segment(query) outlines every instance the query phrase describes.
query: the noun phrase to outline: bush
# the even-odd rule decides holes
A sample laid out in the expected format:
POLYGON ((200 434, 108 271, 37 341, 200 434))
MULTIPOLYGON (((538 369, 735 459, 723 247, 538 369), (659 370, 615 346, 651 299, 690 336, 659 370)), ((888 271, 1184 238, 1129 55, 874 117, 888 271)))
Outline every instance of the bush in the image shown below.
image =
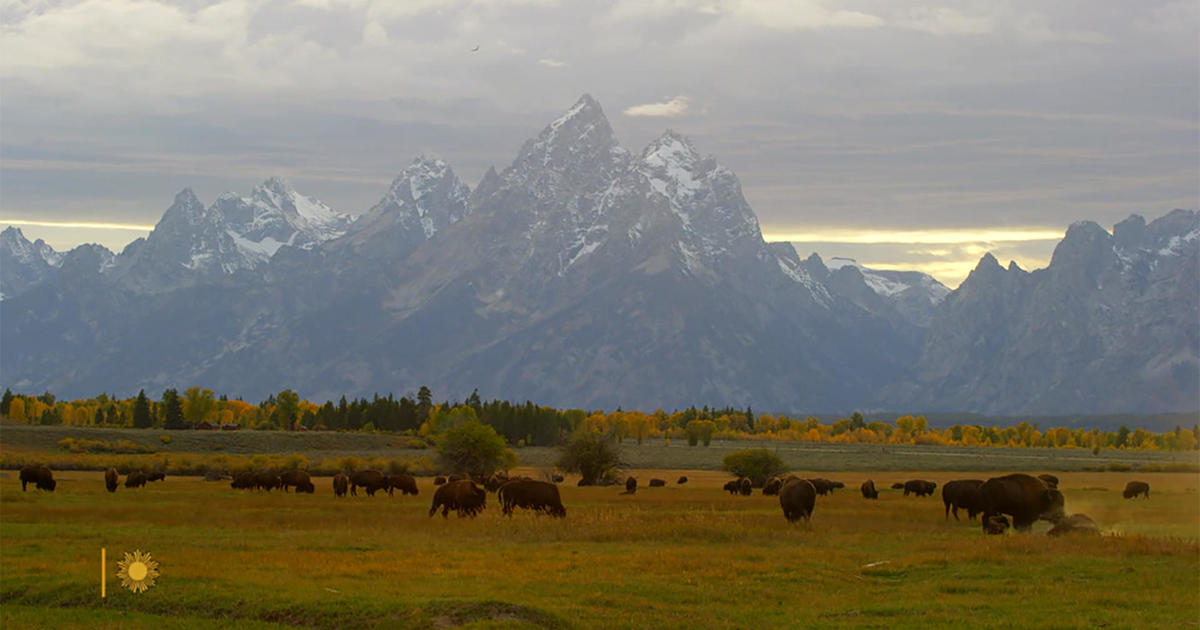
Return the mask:
POLYGON ((587 428, 580 428, 572 436, 566 445, 562 447, 562 452, 556 464, 558 468, 570 473, 580 473, 582 477, 581 485, 594 485, 601 479, 612 472, 614 468, 621 465, 619 442, 613 434, 603 435, 587 428))
POLYGON ((159 438, 160 442, 165 445, 165 444, 169 444, 173 441, 172 440, 171 436, 167 435, 160 435, 159 438))
POLYGON ((745 449, 731 452, 723 458, 723 469, 739 477, 745 477, 750 479, 754 487, 762 487, 769 478, 777 476, 788 471, 787 467, 777 455, 765 449, 745 449))
POLYGON ((504 439, 490 426, 475 420, 470 420, 443 432, 438 442, 439 464, 443 469, 452 472, 462 472, 474 476, 489 476, 498 470, 506 470, 516 466, 518 458, 513 451, 507 448, 504 439))

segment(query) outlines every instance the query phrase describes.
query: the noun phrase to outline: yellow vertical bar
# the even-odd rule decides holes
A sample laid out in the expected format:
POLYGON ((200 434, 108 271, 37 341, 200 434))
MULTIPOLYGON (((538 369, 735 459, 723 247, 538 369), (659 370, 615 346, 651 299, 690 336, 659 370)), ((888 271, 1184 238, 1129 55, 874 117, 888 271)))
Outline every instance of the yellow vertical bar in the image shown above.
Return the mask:
POLYGON ((106 549, 102 547, 101 552, 101 594, 102 598, 106 598, 106 572, 105 568, 106 562, 106 549))

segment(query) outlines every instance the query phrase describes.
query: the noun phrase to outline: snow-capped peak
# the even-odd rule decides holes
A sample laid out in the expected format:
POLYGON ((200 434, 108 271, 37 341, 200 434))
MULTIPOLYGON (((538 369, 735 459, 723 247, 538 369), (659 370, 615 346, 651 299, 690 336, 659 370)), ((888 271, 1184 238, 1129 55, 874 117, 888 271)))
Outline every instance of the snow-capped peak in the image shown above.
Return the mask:
POLYGON ((64 255, 56 251, 42 239, 31 242, 26 238, 20 228, 9 226, 0 235, 0 248, 16 262, 54 267, 60 266, 64 255))
POLYGON ((590 181, 594 175, 610 173, 614 166, 624 164, 628 158, 628 152, 621 148, 601 107, 590 95, 584 94, 567 112, 557 118, 544 128, 537 137, 527 141, 508 172, 515 173, 518 179, 525 179, 536 171, 547 170, 590 181))
POLYGON ((911 290, 924 296, 933 304, 940 302, 951 290, 930 275, 915 271, 883 270, 872 269, 859 263, 854 258, 840 257, 832 257, 825 265, 832 272, 847 267, 857 268, 867 285, 878 295, 889 298, 911 290))

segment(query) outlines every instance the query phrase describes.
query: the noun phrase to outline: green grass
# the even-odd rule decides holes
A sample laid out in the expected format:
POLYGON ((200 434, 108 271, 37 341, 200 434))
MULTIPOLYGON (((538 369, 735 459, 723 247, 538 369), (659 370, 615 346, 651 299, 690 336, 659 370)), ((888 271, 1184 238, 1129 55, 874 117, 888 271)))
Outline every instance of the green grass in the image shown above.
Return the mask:
POLYGON ((853 488, 869 476, 883 489, 893 481, 920 476, 943 483, 962 474, 907 471, 829 474, 849 487, 819 501, 812 522, 793 527, 784 521, 776 497, 734 497, 720 491, 725 474, 691 469, 687 486, 673 484, 678 471, 644 470, 634 473, 644 482, 656 475, 672 484, 623 497, 616 488, 561 487, 569 517, 561 520, 520 513, 510 519, 500 516, 493 495, 479 519, 426 517, 433 485, 420 478, 420 497, 332 497, 329 478, 318 478, 316 495, 240 492, 195 478, 170 478, 142 489, 107 494, 99 472, 62 472, 56 493, 22 492, 12 472, 0 478, 0 618, 5 628, 214 628, 218 627, 409 628, 651 628, 930 627, 1195 628, 1200 615, 1200 476, 1159 472, 1138 476, 1152 484, 1152 499, 1127 501, 1119 496, 1127 473, 1061 473, 1068 512, 1088 512, 1109 535, 1099 538, 1049 539, 1044 522, 1032 534, 986 537, 975 522, 944 520, 940 498, 903 497, 899 491, 883 490, 879 501, 864 501, 853 488), (140 596, 116 585, 116 561, 124 551, 147 550, 161 563, 159 584, 140 596), (109 598, 99 598, 99 548, 109 554, 109 598))

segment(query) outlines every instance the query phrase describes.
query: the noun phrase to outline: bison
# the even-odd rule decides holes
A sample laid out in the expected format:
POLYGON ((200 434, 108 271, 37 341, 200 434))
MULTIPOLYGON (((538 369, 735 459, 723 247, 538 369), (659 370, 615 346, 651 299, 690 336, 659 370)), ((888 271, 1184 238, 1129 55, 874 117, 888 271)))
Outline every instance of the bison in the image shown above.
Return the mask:
POLYGON ((415 478, 406 474, 396 474, 387 476, 388 486, 387 490, 390 497, 393 495, 395 489, 399 489, 403 495, 418 495, 419 493, 415 478))
POLYGON ((297 492, 313 493, 315 488, 308 473, 301 470, 289 470, 280 475, 281 486, 286 493, 289 487, 295 487, 297 492))
POLYGON ((342 497, 347 494, 349 486, 349 477, 343 473, 337 473, 332 480, 332 484, 335 497, 342 497))
POLYGON ((878 499, 878 492, 874 484, 873 480, 867 480, 861 484, 860 489, 862 496, 866 499, 878 499))
POLYGON ((443 485, 447 483, 447 479, 443 476, 436 476, 433 481, 433 485, 439 486, 443 485))
POLYGON ((360 486, 366 489, 368 496, 374 496, 375 492, 379 490, 386 490, 388 487, 388 481, 387 477, 378 471, 370 470, 353 472, 350 476, 350 491, 351 495, 357 496, 357 488, 360 486))
POLYGON ((28 484, 33 483, 37 489, 48 491, 54 491, 56 487, 56 483, 49 468, 39 465, 32 465, 21 468, 19 476, 22 486, 22 490, 25 491, 28 484))
POLYGON ((260 471, 254 474, 254 486, 256 489, 268 491, 282 487, 282 480, 280 476, 270 471, 260 471))
POLYGON ((626 491, 622 494, 632 494, 636 493, 638 485, 637 479, 634 477, 628 477, 625 483, 626 491))
POLYGON ((468 516, 473 517, 486 507, 486 490, 477 486, 471 480, 458 480, 441 485, 435 492, 429 514, 430 518, 437 512, 438 508, 442 508, 442 514, 445 519, 451 509, 455 510, 459 517, 468 516))
POLYGON ((649 482, 649 487, 663 487, 667 484, 665 480, 656 478, 652 478, 649 482))
POLYGON ((816 478, 814 479, 807 479, 813 486, 817 494, 823 496, 832 491, 832 481, 822 478, 816 478))
POLYGON ((552 481, 555 483, 562 483, 565 479, 564 475, 558 474, 553 474, 552 477, 552 481))
POLYGON ((688 482, 688 478, 685 476, 680 476, 677 481, 677 484, 682 485, 682 484, 686 484, 688 482))
POLYGON ((519 507, 549 514, 556 517, 566 517, 566 511, 561 502, 558 488, 552 483, 529 479, 516 479, 501 486, 498 492, 498 497, 502 506, 502 512, 506 515, 511 517, 515 507, 519 507))
POLYGON ((783 483, 783 481, 777 477, 768 480, 763 486, 762 493, 765 496, 773 496, 778 495, 783 483))
POLYGON ((145 487, 147 480, 147 476, 144 472, 136 471, 127 475, 124 485, 128 488, 145 487))
POLYGON ((1089 517, 1086 514, 1078 513, 1070 516, 1056 523, 1047 533, 1049 536, 1080 535, 1100 535, 1100 530, 1096 523, 1089 517))
POLYGON ((160 471, 154 471, 147 474, 147 482, 161 481, 165 480, 165 472, 158 470, 160 471))
POLYGON ((1131 481, 1127 483, 1123 492, 1123 497, 1127 499, 1136 498, 1139 494, 1144 496, 1148 500, 1150 488, 1148 483, 1139 481, 1131 481))
POLYGON ((723 485, 723 489, 731 494, 735 495, 740 492, 740 480, 732 480, 723 485))
POLYGON ((1053 475, 1049 474, 1040 474, 1036 476, 1047 484, 1051 488, 1057 488, 1059 484, 1059 478, 1053 475))
POLYGON ((923 480, 910 480, 903 483, 904 496, 908 496, 911 493, 919 497, 932 495, 938 484, 934 482, 923 480))
POLYGON ((1010 522, 1006 516, 999 514, 982 517, 983 527, 986 534, 993 535, 1002 535, 1010 526, 1010 522))
POLYGON ((251 489, 255 487, 256 479, 255 473, 250 471, 246 471, 235 474, 230 484, 232 489, 251 489))
POLYGON ((749 478, 742 477, 738 480, 739 486, 739 493, 743 496, 751 496, 753 487, 752 482, 749 478))
POLYGON ((105 472, 104 478, 107 491, 111 493, 117 490, 119 483, 119 476, 116 470, 110 467, 105 472))
POLYGON ((969 520, 974 520, 977 514, 982 511, 982 499, 980 495, 980 489, 984 482, 978 479, 962 479, 948 482, 943 486, 942 495, 945 508, 945 517, 947 521, 952 511, 957 522, 957 510, 961 508, 967 510, 969 520))
POLYGON ((892 483, 891 489, 904 489, 906 483, 902 482, 897 482, 893 484, 892 483))
POLYGON ((810 481, 803 479, 794 479, 784 484, 779 493, 780 504, 787 521, 793 523, 802 518, 806 521, 810 519, 815 504, 816 490, 810 481))
POLYGON ((1029 531, 1035 521, 1040 519, 1056 523, 1064 518, 1064 498, 1060 490, 1049 488, 1043 481, 1027 474, 1017 473, 1000 477, 990 478, 980 488, 984 530, 988 531, 990 517, 997 515, 1008 515, 1012 517, 1012 526, 1019 531, 1029 531))

